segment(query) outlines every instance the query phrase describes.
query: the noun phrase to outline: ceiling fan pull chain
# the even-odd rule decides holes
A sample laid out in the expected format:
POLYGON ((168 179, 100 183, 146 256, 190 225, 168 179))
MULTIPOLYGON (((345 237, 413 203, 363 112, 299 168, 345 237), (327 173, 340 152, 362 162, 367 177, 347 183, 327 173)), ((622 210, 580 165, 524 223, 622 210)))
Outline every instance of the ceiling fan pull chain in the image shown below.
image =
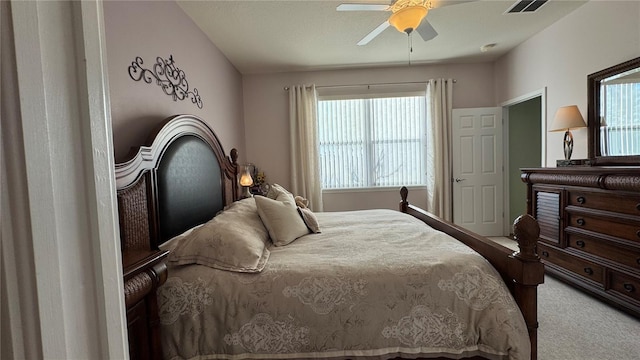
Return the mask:
POLYGON ((409 58, 408 64, 410 67, 411 63, 411 53, 413 52, 412 45, 412 40, 411 33, 407 33, 408 39, 408 60, 409 58))
POLYGON ((412 36, 413 32, 412 31, 409 35, 410 47, 410 53, 414 52, 413 51, 412 42, 412 36))

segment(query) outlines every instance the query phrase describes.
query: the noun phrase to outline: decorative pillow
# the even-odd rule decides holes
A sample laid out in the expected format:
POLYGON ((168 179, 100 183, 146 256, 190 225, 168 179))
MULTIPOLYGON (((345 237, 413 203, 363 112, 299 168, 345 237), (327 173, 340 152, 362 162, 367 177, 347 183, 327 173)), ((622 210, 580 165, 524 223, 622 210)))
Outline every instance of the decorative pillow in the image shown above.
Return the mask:
POLYGON ((320 233, 319 223, 318 222, 317 218, 313 212, 309 209, 305 207, 298 207, 297 209, 305 224, 310 231, 314 233, 320 233))
POLYGON ((267 229, 273 243, 277 246, 283 246, 288 244, 300 237, 309 233, 309 230, 299 214, 293 196, 290 194, 281 193, 275 200, 267 197, 259 196, 255 196, 258 213, 267 229))
POLYGON ((198 264, 222 270, 253 273, 262 271, 266 264, 270 254, 267 246, 268 242, 268 233, 258 215, 255 200, 251 197, 232 204, 214 218, 186 236, 168 256, 168 260, 176 265, 198 264))
POLYGON ((205 224, 201 224, 187 230, 181 234, 174 237, 170 239, 159 245, 160 250, 167 250, 171 252, 190 234, 197 229, 203 226, 205 224))
POLYGON ((251 197, 247 198, 244 198, 233 202, 224 207, 224 211, 230 210, 235 208, 237 211, 242 212, 246 212, 250 213, 256 211, 257 213, 257 208, 255 202, 255 200, 251 197))
POLYGON ((309 202, 309 200, 301 196, 295 196, 294 198, 297 206, 301 208, 308 208, 309 202))
POLYGON ((292 195, 293 194, 279 184, 271 184, 269 190, 265 196, 271 199, 277 199, 280 195, 284 194, 288 194, 292 195))

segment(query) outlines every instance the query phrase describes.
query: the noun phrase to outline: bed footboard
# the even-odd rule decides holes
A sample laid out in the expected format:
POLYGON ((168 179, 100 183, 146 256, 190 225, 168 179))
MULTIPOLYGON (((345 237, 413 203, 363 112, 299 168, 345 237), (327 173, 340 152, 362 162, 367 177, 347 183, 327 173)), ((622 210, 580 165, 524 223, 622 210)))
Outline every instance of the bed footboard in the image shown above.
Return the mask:
POLYGON ((400 211, 416 217, 433 228, 446 233, 464 243, 485 257, 496 269, 502 276, 509 288, 522 313, 528 328, 531 345, 531 360, 537 359, 537 330, 538 326, 537 313, 537 286, 544 282, 544 267, 535 251, 535 247, 539 234, 539 227, 537 221, 529 215, 522 215, 514 221, 514 233, 520 251, 514 252, 510 249, 486 238, 440 218, 408 203, 407 198, 409 189, 402 187, 400 191, 402 200, 400 204, 400 211))

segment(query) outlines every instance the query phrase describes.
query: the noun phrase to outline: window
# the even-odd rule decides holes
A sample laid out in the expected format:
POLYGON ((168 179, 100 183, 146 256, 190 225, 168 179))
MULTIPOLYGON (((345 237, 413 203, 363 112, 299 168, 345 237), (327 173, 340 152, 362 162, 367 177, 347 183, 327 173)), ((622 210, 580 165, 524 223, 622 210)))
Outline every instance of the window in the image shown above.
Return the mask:
POLYGON ((601 137, 603 145, 602 150, 604 156, 635 155, 640 154, 640 82, 623 82, 619 83, 608 84, 602 89, 605 93, 601 98, 601 108, 604 114, 608 114, 608 118, 605 119, 601 113, 601 137))
POLYGON ((405 185, 426 185, 426 103, 424 93, 420 95, 394 96, 367 98, 319 99, 318 104, 318 127, 320 174, 323 189, 390 187, 405 185))

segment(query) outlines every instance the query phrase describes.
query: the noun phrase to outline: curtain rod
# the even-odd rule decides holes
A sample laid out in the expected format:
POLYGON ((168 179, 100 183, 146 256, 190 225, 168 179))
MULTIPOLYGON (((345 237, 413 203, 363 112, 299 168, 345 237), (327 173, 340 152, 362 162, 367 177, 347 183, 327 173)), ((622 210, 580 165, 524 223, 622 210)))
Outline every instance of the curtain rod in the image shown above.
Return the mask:
MULTIPOLYGON (((379 86, 401 85, 416 84, 424 84, 426 85, 428 81, 420 81, 416 82, 412 82, 392 83, 382 83, 360 84, 337 85, 317 86, 316 85, 317 90, 319 88, 341 88, 348 87, 379 86)), ((291 88, 285 85, 284 90, 287 91, 291 88)), ((458 83, 456 79, 452 79, 453 84, 454 83, 458 83)), ((445 78, 445 82, 447 81, 445 78)))

